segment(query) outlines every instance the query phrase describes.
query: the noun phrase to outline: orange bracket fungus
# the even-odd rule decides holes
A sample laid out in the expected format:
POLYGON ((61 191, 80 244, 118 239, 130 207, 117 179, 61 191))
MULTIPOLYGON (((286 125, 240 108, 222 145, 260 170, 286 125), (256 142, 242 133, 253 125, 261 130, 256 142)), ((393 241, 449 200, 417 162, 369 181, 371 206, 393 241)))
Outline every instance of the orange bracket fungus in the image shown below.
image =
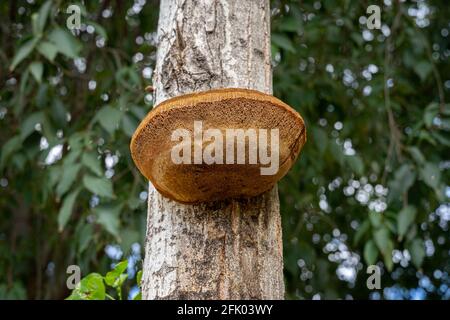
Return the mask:
POLYGON ((181 203, 195 203, 255 196, 271 189, 289 170, 298 156, 306 140, 306 132, 303 119, 295 110, 275 97, 254 90, 230 88, 183 95, 164 101, 153 109, 139 125, 131 140, 131 155, 140 172, 148 179, 162 195, 181 203))

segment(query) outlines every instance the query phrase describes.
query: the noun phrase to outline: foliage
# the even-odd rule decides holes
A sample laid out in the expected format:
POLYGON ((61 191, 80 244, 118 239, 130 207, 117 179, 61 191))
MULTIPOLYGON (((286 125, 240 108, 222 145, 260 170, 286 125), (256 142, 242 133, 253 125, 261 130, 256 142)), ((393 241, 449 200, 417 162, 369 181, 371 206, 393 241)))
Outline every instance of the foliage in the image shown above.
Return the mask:
POLYGON ((293 1, 279 1, 273 21, 273 52, 275 60, 274 92, 302 112, 307 123, 308 141, 296 166, 281 183, 280 189, 282 204, 286 275, 289 297, 294 298, 344 298, 348 297, 395 298, 449 298, 448 286, 449 258, 448 217, 449 179, 448 165, 450 105, 445 102, 449 91, 449 41, 442 28, 448 29, 448 7, 442 1, 396 2, 382 6, 382 30, 367 30, 364 19, 367 3, 360 1, 327 1, 298 5, 293 1), (382 285, 385 291, 371 293, 366 286, 366 267, 376 263, 383 269, 382 285))
POLYGON ((108 270, 111 260, 105 252, 108 244, 120 244, 119 260, 121 255, 132 255, 132 243, 143 243, 146 216, 145 193, 147 185, 133 164, 129 152, 129 140, 138 123, 152 106, 150 97, 145 98, 144 87, 150 84, 150 79, 142 77, 142 70, 153 66, 155 47, 152 39, 156 23, 158 2, 148 3, 145 10, 138 15, 128 11, 130 3, 104 1, 100 3, 91 1, 84 3, 82 31, 73 33, 65 27, 67 16, 65 10, 73 1, 41 1, 31 4, 1 1, 0 16, 7 18, 0 22, 1 31, 0 102, 2 112, 0 130, 0 176, 8 187, 1 188, 0 209, 0 271, 5 277, 5 284, 9 291, 19 286, 28 298, 65 298, 69 294, 65 284, 67 265, 80 265, 83 275, 93 270, 100 272, 108 270), (136 45, 137 35, 142 35, 142 44, 136 45), (140 30, 148 30, 144 37, 140 30))
MULTIPOLYGON (((314 1, 272 0, 272 47, 274 70, 274 94, 299 110, 307 123, 308 141, 298 162, 280 184, 287 297, 292 299, 329 298, 450 298, 448 224, 450 120, 449 89, 449 7, 445 1, 433 0, 413 2, 377 1, 382 7, 382 29, 369 31, 364 24, 366 1, 314 1), (366 266, 375 263, 383 269, 382 291, 369 291, 366 286, 366 266)), ((66 27, 66 8, 74 2, 59 0, 42 1, 4 1, 0 3, 0 195, 0 275, 0 298, 64 298, 70 295, 65 285, 67 265, 78 264, 86 276, 72 293, 70 299, 126 298, 122 293, 134 284, 126 280, 125 267, 134 277, 145 233, 147 185, 131 161, 128 145, 135 128, 151 107, 151 93, 145 93, 155 61, 158 1, 148 1, 143 7, 132 1, 83 1, 82 31, 69 31, 66 27), (128 268, 119 262, 124 255, 128 258, 128 268)))
MULTIPOLYGON (((127 259, 116 264, 116 266, 104 276, 97 273, 91 273, 85 277, 80 281, 67 299, 68 300, 103 300, 108 299, 115 300, 114 297, 107 293, 108 289, 109 288, 113 289, 117 299, 123 300, 122 287, 124 283, 129 277, 126 272, 128 264, 127 259)), ((142 272, 140 270, 136 277, 136 282, 139 287, 140 285, 142 272)), ((141 300, 141 294, 139 291, 133 298, 133 300, 141 300)))

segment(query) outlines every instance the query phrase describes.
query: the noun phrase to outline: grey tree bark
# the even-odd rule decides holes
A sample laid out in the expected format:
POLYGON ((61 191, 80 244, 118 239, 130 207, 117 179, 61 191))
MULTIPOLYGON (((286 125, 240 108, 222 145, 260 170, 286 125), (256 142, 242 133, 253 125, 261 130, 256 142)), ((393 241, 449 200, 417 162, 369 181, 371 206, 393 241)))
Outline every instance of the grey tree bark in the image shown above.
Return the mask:
MULTIPOLYGON (((163 197, 149 184, 148 217, 142 284, 142 299, 283 299, 284 292, 281 221, 277 188, 255 198, 194 205, 183 205, 163 197)), ((160 8, 157 61, 154 75, 155 99, 157 104, 169 98, 183 94, 216 88, 237 87, 254 89, 268 93, 272 93, 272 75, 270 49, 270 15, 269 0, 162 0, 160 8)))

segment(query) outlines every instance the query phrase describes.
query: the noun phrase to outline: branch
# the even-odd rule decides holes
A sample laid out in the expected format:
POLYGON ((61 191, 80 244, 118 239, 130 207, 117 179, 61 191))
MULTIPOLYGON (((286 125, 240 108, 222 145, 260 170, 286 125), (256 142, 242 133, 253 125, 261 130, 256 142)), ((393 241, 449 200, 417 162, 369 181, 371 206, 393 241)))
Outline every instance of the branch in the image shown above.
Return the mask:
POLYGON ((387 84, 389 77, 390 64, 392 59, 392 55, 393 47, 392 39, 400 24, 402 14, 401 5, 400 1, 397 1, 398 10, 395 16, 394 21, 391 27, 391 32, 390 36, 386 40, 385 52, 384 69, 384 93, 385 107, 387 111, 390 134, 390 142, 386 159, 384 171, 382 181, 385 181, 386 178, 388 165, 394 151, 395 149, 398 159, 401 159, 401 150, 402 146, 401 141, 401 133, 396 123, 394 115, 392 111, 391 104, 390 92, 387 84))

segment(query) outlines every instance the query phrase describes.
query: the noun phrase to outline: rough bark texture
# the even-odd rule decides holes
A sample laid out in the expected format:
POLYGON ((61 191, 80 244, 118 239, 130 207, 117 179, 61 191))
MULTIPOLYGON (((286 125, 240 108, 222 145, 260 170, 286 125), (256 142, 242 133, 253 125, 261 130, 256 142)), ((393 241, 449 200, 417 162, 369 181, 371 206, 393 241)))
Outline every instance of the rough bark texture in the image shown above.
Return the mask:
MULTIPOLYGON (((142 283, 143 299, 284 299, 282 243, 281 226, 277 188, 255 198, 195 205, 183 205, 162 197, 150 183, 149 189, 148 214, 144 269, 142 283)), ((254 89, 268 93, 272 92, 272 77, 270 51, 270 9, 268 0, 161 0, 158 33, 159 42, 154 81, 156 104, 174 96, 215 88, 238 87, 254 89)))

